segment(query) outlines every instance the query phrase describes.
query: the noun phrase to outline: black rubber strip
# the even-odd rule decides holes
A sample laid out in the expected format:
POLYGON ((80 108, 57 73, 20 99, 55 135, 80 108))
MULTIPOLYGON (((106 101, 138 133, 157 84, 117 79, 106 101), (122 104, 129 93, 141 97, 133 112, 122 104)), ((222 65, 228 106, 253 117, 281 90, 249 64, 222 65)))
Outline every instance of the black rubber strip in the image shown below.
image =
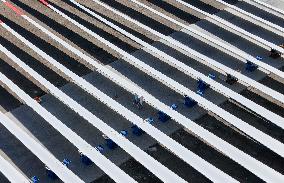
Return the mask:
MULTIPOLYGON (((121 28, 137 37, 146 42, 150 44, 154 42, 155 41, 142 34, 138 32, 133 29, 126 26, 120 23, 115 20, 111 19, 108 17, 98 12, 93 9, 91 9, 88 7, 86 7, 95 13, 99 15, 108 21, 112 23, 121 28)), ((83 10, 82 10, 76 6, 68 0, 62 0, 62 1, 79 10, 83 12, 91 17, 93 17, 92 15, 88 13, 83 10)))
POLYGON ((15 55, 26 64, 34 70, 39 73, 46 78, 50 82, 58 87, 62 86, 68 82, 49 68, 21 49, 9 41, 1 37, 0 38, 1 44, 2 44, 11 52, 15 55))
POLYGON ((66 54, 62 51, 51 45, 50 44, 29 31, 18 25, 12 21, 0 15, 1 19, 9 26, 14 30, 20 34, 25 38, 31 42, 36 46, 52 57, 59 62, 77 74, 81 76, 91 72, 91 70, 87 68, 83 65, 78 62, 74 59, 66 54))
POLYGON ((199 0, 182 0, 184 1, 191 5, 196 7, 197 8, 206 12, 212 14, 218 13, 220 10, 214 7, 199 0))
POLYGON ((117 2, 114 0, 100 0, 103 2, 127 15, 132 18, 140 22, 145 25, 146 25, 159 32, 166 35, 170 35, 172 33, 176 31, 170 28, 171 27, 166 26, 161 23, 138 12, 137 11, 130 8, 117 2))
POLYGON ((185 21, 191 24, 195 23, 200 20, 199 18, 184 11, 164 1, 158 0, 146 0, 149 2, 163 9, 168 12, 185 21))
MULTIPOLYGON (((17 0, 12 0, 14 4, 15 4, 41 21, 51 28, 56 31, 64 37, 68 39, 72 42, 77 45, 95 58, 102 62, 104 64, 108 64, 116 60, 117 60, 117 58, 101 48, 95 45, 91 42, 69 29, 50 18, 38 11, 17 0)), ((72 62, 76 60, 69 58, 71 59, 63 59, 68 61, 72 64, 74 63, 72 62)), ((80 69, 84 69, 84 67, 80 65, 80 69)), ((62 55, 58 58, 63 58, 62 55)), ((54 55, 57 56, 57 54, 54 55)))
POLYGON ((92 31, 110 42, 127 52, 130 53, 136 50, 136 48, 123 41, 109 33, 100 28, 99 28, 85 20, 81 18, 75 14, 68 11, 58 6, 53 3, 49 3, 57 9, 81 24, 92 31))

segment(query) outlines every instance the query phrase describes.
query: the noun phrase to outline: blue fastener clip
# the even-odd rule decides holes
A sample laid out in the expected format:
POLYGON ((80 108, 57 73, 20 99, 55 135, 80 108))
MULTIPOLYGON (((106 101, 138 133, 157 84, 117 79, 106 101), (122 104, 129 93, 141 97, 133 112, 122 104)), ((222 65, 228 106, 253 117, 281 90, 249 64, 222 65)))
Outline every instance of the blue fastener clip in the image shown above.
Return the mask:
POLYGON ((104 147, 101 145, 99 145, 94 148, 101 153, 104 151, 104 147))
POLYGON ((151 117, 149 117, 145 119, 146 122, 150 124, 153 124, 154 123, 154 119, 151 117))
POLYGON ((200 95, 201 96, 205 95, 204 94, 204 91, 200 90, 199 89, 196 93, 200 95))
POLYGON ((207 76, 210 78, 214 80, 216 77, 216 75, 215 74, 211 74, 211 73, 207 76))
POLYGON ((175 110, 179 107, 175 104, 172 104, 170 108, 174 110, 175 110))
POLYGON ((39 178, 36 176, 32 176, 34 177, 30 177, 32 178, 30 179, 32 183, 39 183, 39 178))
POLYGON ((66 166, 66 167, 70 167, 69 166, 71 162, 69 159, 65 158, 65 160, 64 158, 62 164, 66 166))
POLYGON ((119 133, 125 137, 127 137, 128 133, 128 131, 124 130, 123 130, 119 133))
POLYGON ((256 59, 260 61, 263 59, 261 56, 256 56, 256 59))

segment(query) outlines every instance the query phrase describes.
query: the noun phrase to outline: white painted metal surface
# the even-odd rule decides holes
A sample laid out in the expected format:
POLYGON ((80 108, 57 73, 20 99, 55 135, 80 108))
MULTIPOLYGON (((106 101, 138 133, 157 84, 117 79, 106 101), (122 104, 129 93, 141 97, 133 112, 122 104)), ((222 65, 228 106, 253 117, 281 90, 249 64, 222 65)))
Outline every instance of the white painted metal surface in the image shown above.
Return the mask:
MULTIPOLYGON (((263 69, 268 71, 283 79, 284 79, 284 72, 281 71, 263 62, 261 62, 252 56, 241 50, 234 47, 232 47, 212 37, 201 32, 170 17, 150 7, 149 7, 142 3, 136 0, 132 0, 130 1, 148 10, 165 19, 187 30, 191 33, 193 33, 191 35, 209 44, 215 43, 214 44, 218 47, 216 48, 221 48, 225 50, 233 55, 241 61, 245 63, 248 61, 246 60, 248 60, 257 65, 263 69)), ((216 1, 220 2, 222 1, 218 0, 216 1)))
POLYGON ((254 15, 239 8, 235 6, 225 2, 221 0, 215 0, 218 2, 228 7, 225 10, 242 18, 252 23, 260 26, 266 29, 283 37, 284 33, 284 28, 278 25, 272 23, 259 17, 254 15))
POLYGON ((267 12, 277 16, 283 19, 284 19, 284 11, 276 7, 271 5, 266 2, 259 0, 243 0, 246 2, 261 9, 262 10, 266 11, 267 12))
MULTIPOLYGON (((178 176, 142 150, 117 132, 94 115, 76 102, 75 101, 49 82, 44 78, 28 66, 18 59, 13 58, 13 62, 26 72, 29 76, 38 81, 44 87, 55 97, 65 104, 86 120, 105 134, 121 147, 135 159, 143 165, 164 182, 186 182, 178 176)), ((208 163, 189 151, 185 148, 169 140, 163 133, 158 130, 155 130, 145 123, 144 123, 143 127, 148 129, 153 133, 157 133, 156 135, 159 139, 166 138, 163 141, 171 146, 174 151, 174 147, 176 144, 178 150, 182 150, 179 154, 187 160, 196 160, 196 165, 200 165, 198 160, 201 160, 205 164, 199 168, 201 169, 210 166, 208 163), (188 159, 185 155, 189 156, 188 159), (186 154, 182 154, 186 152, 186 154)), ((121 107, 115 103, 111 103, 116 107, 121 107)), ((31 45, 31 49, 35 49, 35 45, 31 45)), ((64 72, 68 73, 67 70, 61 70, 64 72)), ((86 83, 81 79, 82 84, 86 83)), ((133 118, 133 113, 129 118, 133 118)), ((88 90, 90 91, 94 88, 90 88, 88 90)), ((141 120, 141 124, 143 124, 143 120, 141 120)), ((217 171, 213 171, 213 175, 217 171)), ((230 181, 233 179, 225 179, 230 181)), ((73 77, 76 74, 72 73, 73 77)), ((95 90, 91 92, 96 92, 95 90)), ((116 111, 120 109, 117 108, 116 111)), ((217 174, 220 176, 222 174, 217 174)), ((211 168, 214 170, 214 167, 211 168)), ((69 74, 71 74, 70 70, 69 74)), ((99 97, 103 97, 102 95, 99 97)), ((210 171, 210 169, 207 170, 210 171)))
POLYGON ((159 101, 149 94, 143 90, 137 87, 130 82, 124 79, 119 75, 111 71, 105 67, 99 64, 89 57, 73 47, 56 36, 29 18, 25 16, 27 20, 55 40, 66 48, 82 58, 89 64, 97 68, 97 71, 109 78, 113 81, 129 91, 136 93, 144 97, 145 101, 154 107, 165 112, 166 113, 175 120, 196 134, 201 138, 205 139, 208 143, 212 145, 225 154, 264 180, 270 181, 275 180, 275 181, 283 179, 283 176, 277 172, 234 147, 201 127, 197 125, 169 107, 159 101))
POLYGON ((183 63, 161 51, 126 31, 115 25, 89 9, 83 6, 74 0, 68 0, 70 1, 83 10, 87 12, 99 20, 128 37, 133 40, 140 44, 144 47, 143 49, 149 50, 149 52, 155 56, 157 55, 161 60, 178 69, 186 74, 191 76, 196 79, 201 79, 210 85, 211 88, 227 97, 232 99, 254 111, 255 113, 272 122, 280 127, 284 129, 284 119, 278 115, 253 102, 250 100, 237 93, 217 82, 209 78, 203 74, 195 70, 183 63))
MULTIPOLYGON (((53 67, 52 69, 57 71, 59 73, 63 73, 70 80, 77 85, 92 95, 112 109, 134 124, 135 124, 155 139, 180 158, 201 172, 205 171, 212 175, 217 175, 222 178, 224 173, 217 169, 213 166, 204 160, 181 145, 172 139, 150 124, 144 122, 144 120, 108 96, 99 90, 82 78, 78 76, 38 48, 14 31, 10 29, 10 32, 23 42, 25 44, 31 48, 42 57, 49 62, 49 67, 53 67)), ((39 74, 35 75, 34 76, 34 72, 30 73, 26 70, 30 70, 30 68, 19 60, 16 64, 30 74, 32 78, 37 79, 39 74)))
MULTIPOLYGON (((6 159, 1 154, 0 156, 0 172, 12 183, 28 183, 30 182, 27 177, 26 177, 13 165, 6 159)), ((3 120, 2 122, 2 116, 1 118, 1 123, 5 121, 3 120)))
MULTIPOLYGON (((1 124, 7 128, 16 138, 20 141, 47 166, 64 182, 74 182, 83 183, 83 180, 82 180, 58 160, 41 144, 39 143, 32 137, 21 128, 14 122, 5 115, 4 113, 0 112, 0 120, 1 124)), ((5 52, 7 55, 7 51, 1 44, 0 46, 0 50, 1 52, 5 52)), ((2 80, 3 79, 2 75, 4 74, 0 73, 0 79, 2 80)))
MULTIPOLYGON (((12 91, 16 95, 27 105, 33 109, 37 113, 41 116, 51 125, 67 139, 82 152, 89 158, 100 168, 108 175, 117 182, 136 182, 118 167, 109 160, 74 132, 54 116, 39 104, 35 100, 30 97, 8 79, 2 76, 1 82, 12 91)), ((18 60, 18 58, 10 54, 8 55, 14 60, 18 60)), ((6 24, 1 23, 5 28, 6 24)))
POLYGON ((277 45, 251 33, 229 22, 215 15, 208 13, 197 8, 181 0, 174 0, 177 2, 183 5, 200 13, 205 16, 206 16, 207 20, 217 25, 218 26, 222 26, 226 28, 226 31, 228 27, 233 33, 237 33, 246 39, 249 38, 257 42, 261 43, 264 47, 265 48, 270 51, 271 48, 276 50, 280 52, 280 53, 284 53, 284 49, 277 45))
POLYGON ((97 68, 97 71, 109 78, 113 81, 129 91, 136 93, 144 97, 145 101, 154 107, 165 112, 175 120, 196 134, 201 138, 205 139, 209 144, 211 144, 219 150, 258 176, 267 181, 278 181, 284 178, 283 176, 277 172, 258 161, 234 147, 201 127, 197 125, 169 107, 162 103, 146 92, 137 87, 128 81, 124 79, 119 75, 111 71, 105 67, 99 64, 92 59, 73 47, 69 45, 35 22, 27 17, 26 18, 33 24, 65 47, 82 58, 87 62, 97 68))
POLYGON ((168 44, 173 45, 176 50, 176 47, 189 53, 195 57, 199 59, 196 61, 200 61, 204 64, 220 72, 224 72, 224 74, 230 73, 233 76, 239 79, 244 85, 253 87, 254 88, 261 92, 270 97, 274 100, 279 102, 284 105, 284 95, 248 77, 222 64, 196 51, 181 43, 170 37, 168 37, 160 33, 141 23, 129 17, 122 13, 103 3, 97 0, 91 0, 103 7, 113 12, 126 20, 131 22, 140 27, 148 31, 162 39, 165 40, 168 44))
POLYGON ((160 72, 151 67, 140 60, 124 51, 113 44, 106 40, 101 37, 66 15, 57 9, 50 5, 49 6, 50 8, 69 21, 104 44, 113 49, 119 53, 124 56, 123 59, 132 65, 156 79, 174 90, 182 95, 186 95, 197 101, 200 106, 209 111, 210 111, 223 119, 239 129, 248 135, 264 145, 284 158, 284 144, 266 134, 245 122, 233 115, 218 106, 207 100, 202 97, 194 92, 188 89, 179 83, 160 72))

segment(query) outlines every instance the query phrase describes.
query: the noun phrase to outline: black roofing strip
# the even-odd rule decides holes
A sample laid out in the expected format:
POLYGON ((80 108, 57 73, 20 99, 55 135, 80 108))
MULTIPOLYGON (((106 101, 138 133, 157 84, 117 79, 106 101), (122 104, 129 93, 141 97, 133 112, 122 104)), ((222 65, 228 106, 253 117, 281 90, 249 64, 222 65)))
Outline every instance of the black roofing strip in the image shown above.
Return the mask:
POLYGON ((22 89, 29 95, 32 97, 38 96, 34 93, 34 91, 38 91, 40 94, 44 94, 44 92, 36 85, 31 81, 28 79, 14 68, 0 58, 0 72, 5 75, 5 76, 11 80, 18 86, 22 89))
POLYGON ((234 4, 238 2, 240 0, 224 0, 222 1, 226 2, 230 4, 234 4))
POLYGON ((252 5, 244 1, 243 1, 239 3, 238 3, 237 7, 242 9, 243 10, 255 15, 265 20, 272 22, 274 24, 284 27, 284 23, 283 19, 266 11, 262 10, 262 9, 252 5))
POLYGON ((182 0, 184 1, 191 5, 196 7, 197 8, 206 12, 212 14, 218 13, 220 10, 214 7, 199 0, 182 0))
MULTIPOLYGON (((110 63, 116 60, 117 58, 101 48, 95 45, 91 42, 71 30, 60 24, 36 10, 17 0, 12 0, 14 4, 15 4, 35 17, 56 31, 64 37, 68 39, 72 42, 80 47, 94 57, 103 63, 106 64, 110 63)), ((72 65, 74 66, 78 65, 79 67, 74 67, 73 69, 77 69, 77 74, 81 73, 80 76, 81 76, 90 72, 90 71, 83 67, 83 65, 79 66, 80 64, 77 63, 77 61, 68 56, 64 53, 63 52, 59 54, 58 55, 59 50, 50 48, 49 49, 45 50, 57 60, 61 59, 65 61, 66 63, 68 60, 68 65, 72 65)), ((45 49, 44 47, 41 49, 45 49)))
MULTIPOLYGON (((129 176, 133 177, 135 181, 139 182, 148 183, 164 183, 158 178, 150 171, 133 158, 131 157, 130 159, 120 165, 119 167, 126 172, 129 176)), ((104 175, 93 181, 92 183, 115 183, 108 175, 104 174, 104 175)))
POLYGON ((75 14, 60 7, 52 3, 50 3, 51 5, 73 19, 81 24, 92 31, 110 42, 127 52, 130 53, 136 50, 136 48, 123 41, 111 34, 96 26, 81 18, 75 14))
MULTIPOLYGON (((0 105, 2 109, 2 106, 4 110, 9 111, 14 109, 22 105, 22 103, 18 100, 11 94, 5 89, 1 86, 0 87, 0 105)), ((0 67, 2 68, 3 63, 5 63, 0 57, 0 67)), ((1 177, 0 180, 2 180, 1 177)))
POLYGON ((149 2, 161 8, 170 13, 183 20, 184 20, 189 23, 192 24, 200 20, 199 18, 184 11, 164 1, 158 0, 146 0, 149 2))
POLYGON ((74 59, 69 56, 62 51, 51 45, 49 43, 38 37, 34 34, 20 26, 6 18, 0 15, 1 19, 9 26, 14 30, 19 33, 24 37, 49 55, 62 64, 77 74, 81 76, 91 72, 91 70, 90 70, 83 65, 79 63, 74 59))
MULTIPOLYGON (((1 37, 0 38, 0 42, 11 52, 15 55, 21 60, 37 72, 39 73, 52 83, 57 86, 61 86, 68 82, 58 75, 53 71, 47 67, 30 55, 15 45, 9 41, 1 37)), ((39 88, 35 87, 34 90, 42 91, 39 88)), ((32 88, 35 86, 29 86, 32 88)), ((1 67, 0 70, 2 69, 1 67)))
POLYGON ((129 16, 145 25, 146 25, 159 32, 166 35, 170 35, 172 33, 176 31, 170 28, 171 27, 166 26, 159 22, 142 14, 142 13, 136 11, 130 8, 119 3, 114 0, 100 0, 103 2, 129 16))
MULTIPOLYGON (((95 13, 99 15, 108 21, 112 23, 130 33, 144 41, 150 44, 154 42, 153 40, 142 34, 120 23, 115 20, 109 18, 98 12, 93 9, 91 9, 88 7, 86 7, 95 13)), ((68 0, 61 0, 73 7, 81 11, 83 11, 68 0)), ((84 13, 92 17, 93 17, 92 15, 87 12, 84 11, 84 13)))

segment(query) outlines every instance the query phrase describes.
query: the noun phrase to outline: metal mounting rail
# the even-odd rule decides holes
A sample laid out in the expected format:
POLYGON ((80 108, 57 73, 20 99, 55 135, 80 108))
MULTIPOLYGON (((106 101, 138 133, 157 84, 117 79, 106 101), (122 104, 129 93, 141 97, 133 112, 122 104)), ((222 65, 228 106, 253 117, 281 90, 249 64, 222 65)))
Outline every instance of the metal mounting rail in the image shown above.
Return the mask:
POLYGON ((231 98, 244 106, 246 106, 257 114, 270 121, 275 124, 284 129, 284 119, 278 115, 257 104, 234 91, 213 80, 201 73, 195 70, 183 63, 161 51, 133 35, 119 27, 108 21, 99 15, 95 13, 89 9, 83 6, 74 0, 68 0, 97 19, 121 33, 134 41, 140 44, 154 56, 158 56, 159 59, 163 61, 176 68, 186 74, 196 79, 201 79, 210 85, 211 88, 229 98, 231 98))
MULTIPOLYGON (((5 177, 12 183, 30 183, 29 179, 20 172, 20 170, 19 170, 1 155, 0 156, 0 172, 2 172, 5 177)), ((1 123, 5 121, 4 120, 3 121, 1 116, 1 123)))
MULTIPOLYGON (((69 79, 72 82, 95 97, 103 103, 105 104, 113 110, 121 115, 128 120, 134 124, 138 126, 147 133, 168 149, 193 167, 200 171, 205 171, 204 167, 207 167, 206 171, 208 172, 212 171, 212 174, 217 175, 220 170, 213 170, 217 168, 215 168, 210 164, 205 161, 201 158, 184 147, 150 124, 145 122, 144 120, 108 96, 99 90, 84 79, 78 76, 74 73, 48 55, 28 41, 20 35, 14 31, 9 31, 38 54, 42 57, 48 62, 47 66, 59 74, 63 75, 69 79)), ((17 65, 22 69, 26 71, 28 66, 19 61, 13 65, 17 65)), ((34 79, 38 77, 29 73, 34 79)), ((223 174, 221 171, 219 177, 223 174)))
POLYGON ((215 104, 209 101, 170 78, 146 64, 140 60, 111 43, 85 27, 79 23, 49 4, 48 7, 81 29, 101 42, 122 55, 124 60, 150 76, 166 85, 182 95, 186 95, 197 101, 200 106, 209 111, 220 117, 231 124, 239 129, 248 135, 264 145, 284 158, 284 144, 266 134, 231 114, 215 104))
MULTIPOLYGON (((8 90, 20 98, 24 103, 30 107, 37 113, 42 117, 52 126, 67 139, 84 154, 89 158, 101 169, 114 180, 122 183, 126 181, 129 182, 136 182, 128 175, 113 163, 109 160, 93 147, 80 137, 63 123, 44 108, 28 95, 3 75, 1 75, 0 82, 11 90, 8 90)), ((10 54, 7 55, 14 59, 12 60, 17 60, 17 57, 10 54)), ((1 25, 5 26, 2 22, 1 25)))
POLYGON ((2 74, 0 74, 0 79, 2 84, 11 92, 15 95, 17 96, 25 103, 40 115, 46 119, 46 121, 51 120, 53 121, 49 123, 60 132, 65 137, 87 156, 99 167, 109 175, 110 175, 113 180, 120 182, 128 181, 131 182, 136 182, 130 177, 126 174, 94 148, 92 147, 88 144, 71 130, 68 128, 41 106, 31 98, 5 76, 2 74), (60 122, 61 124, 58 123, 60 122), (64 132, 62 131, 65 130, 64 132))
POLYGON ((281 18, 284 19, 284 11, 276 7, 266 3, 260 0, 243 0, 246 2, 259 8, 260 8, 260 9, 272 14, 281 18))
MULTIPOLYGON (((4 113, 0 112, 0 120, 1 124, 7 128, 10 132, 12 134, 20 141, 47 166, 64 182, 70 182, 83 183, 84 181, 82 180, 64 165, 49 152, 43 145, 38 142, 26 132, 4 114, 4 113)), ((0 51, 3 52, 7 50, 1 45, 0 46, 0 51)))
MULTIPOLYGON (((178 176, 167 168, 161 164, 145 152, 132 143, 127 139, 113 129, 98 118, 60 90, 20 60, 15 58, 14 54, 14 59, 13 60, 13 65, 17 65, 20 69, 25 71, 26 74, 28 74, 29 78, 32 78, 42 85, 41 86, 45 88, 55 97, 65 104, 74 111, 110 138, 121 147, 135 159, 143 165, 164 182, 174 182, 172 181, 181 182, 186 182, 178 176)), ((160 135, 159 138, 164 137, 161 132, 157 130, 153 132, 160 132, 157 136, 160 135)), ((178 148, 176 149, 182 150, 183 153, 186 152, 186 148, 178 148)), ((191 156, 196 154, 191 153, 185 155, 191 156)), ((145 123, 144 127, 150 129, 145 123)), ((178 145, 177 143, 173 144, 170 146, 178 145)), ((203 166, 211 165, 207 163, 203 166)), ((90 88, 88 90, 90 91, 94 88, 90 88)), ((33 46, 30 48, 34 49, 35 47, 33 46)), ((83 80, 79 80, 84 84, 83 80)), ((117 105, 116 105, 116 107, 122 107, 117 105)), ((194 158, 198 158, 195 155, 194 158)), ((203 160, 200 157, 199 160, 203 160)), ((129 116, 130 118, 134 116, 129 116)))
POLYGON ((266 29, 283 37, 284 33, 284 28, 278 25, 272 23, 259 17, 254 15, 239 8, 235 6, 225 2, 221 0, 215 0, 218 2, 228 7, 225 10, 246 20, 254 24, 261 26, 261 27, 266 29))
POLYGON ((234 33, 238 33, 243 37, 246 39, 251 40, 253 40, 260 43, 267 49, 270 51, 271 48, 276 50, 283 54, 284 53, 284 49, 277 45, 260 37, 253 34, 231 23, 215 15, 208 13, 197 8, 181 0, 174 0, 177 2, 185 6, 198 12, 207 17, 208 17, 207 20, 213 23, 218 26, 220 26, 226 29, 227 31, 227 28, 231 28, 229 30, 234 33))
POLYGON ((155 108, 164 112, 170 116, 171 118, 179 123, 219 150, 235 161, 249 170, 262 179, 268 181, 278 181, 283 179, 283 175, 282 175, 259 161, 255 159, 226 142, 193 122, 182 115, 176 111, 173 110, 168 106, 162 103, 151 95, 142 89, 125 79, 121 76, 112 71, 108 68, 100 64, 94 60, 70 45, 28 17, 26 15, 24 18, 39 29, 41 30, 50 37, 78 56, 85 60, 87 65, 91 65, 97 69, 96 71, 103 75, 132 93, 135 93, 143 97, 146 102, 155 108))
POLYGON ((229 73, 233 76, 237 78, 243 84, 247 86, 250 86, 256 89, 260 92, 263 93, 271 98, 275 101, 279 102, 282 105, 284 105, 284 95, 258 82, 222 64, 196 51, 183 44, 172 38, 164 35, 139 22, 118 11, 111 7, 97 0, 91 0, 103 7, 109 10, 122 17, 126 20, 131 22, 140 27, 146 30, 164 40, 169 44, 174 45, 173 48, 175 49, 179 48, 189 53, 195 57, 197 57, 197 61, 201 62, 206 65, 218 71, 218 72, 222 72, 225 74, 229 73))
MULTIPOLYGON (((129 0, 132 2, 146 9, 163 18, 171 22, 184 28, 191 33, 193 33, 191 35, 202 41, 203 41, 208 44, 215 44, 216 47, 219 48, 226 50, 226 52, 230 53, 243 62, 246 63, 247 61, 248 60, 257 65, 263 69, 274 74, 282 79, 284 79, 284 72, 283 72, 278 69, 258 60, 252 56, 245 52, 241 50, 224 43, 212 37, 201 32, 170 17, 136 0, 129 0)), ((221 0, 217 0, 218 2, 221 0)))
POLYGON ((124 56, 123 59, 129 63, 162 83, 171 88, 182 95, 186 95, 197 101, 200 106, 209 111, 220 117, 253 138, 281 156, 284 157, 284 146, 282 143, 250 125, 233 115, 211 102, 205 99, 199 95, 192 91, 188 89, 179 83, 160 72, 151 67, 140 60, 111 43, 93 32, 74 20, 69 17, 54 7, 49 4, 48 6, 57 13, 81 29, 101 42, 119 53, 124 56))

